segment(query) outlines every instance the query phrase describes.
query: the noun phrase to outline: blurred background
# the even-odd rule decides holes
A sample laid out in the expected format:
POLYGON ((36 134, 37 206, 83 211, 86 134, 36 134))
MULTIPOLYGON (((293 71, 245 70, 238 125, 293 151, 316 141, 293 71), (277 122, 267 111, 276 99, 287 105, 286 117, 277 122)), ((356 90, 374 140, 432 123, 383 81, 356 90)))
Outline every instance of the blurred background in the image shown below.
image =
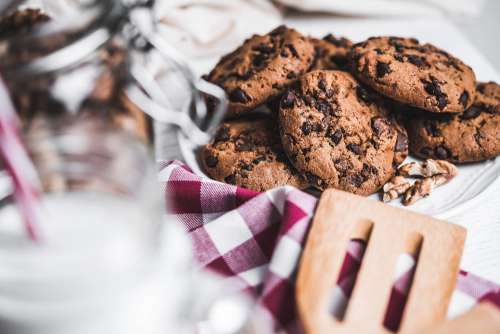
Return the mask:
MULTIPOLYGON (((392 34, 401 35, 415 28, 425 20, 429 26, 437 27, 435 31, 429 31, 429 39, 434 34, 440 34, 448 30, 444 26, 452 25, 493 64, 496 69, 500 70, 500 64, 497 60, 500 54, 500 47, 497 34, 500 29, 500 2, 496 0, 428 0, 421 1, 403 0, 359 0, 341 1, 319 0, 227 0, 175 0, 160 2, 157 11, 170 41, 178 45, 185 54, 197 58, 224 53, 237 46, 242 39, 253 33, 262 33, 269 30, 280 22, 288 23, 293 25, 295 21, 320 17, 327 20, 330 27, 335 27, 336 22, 354 22, 365 27, 365 31, 370 32, 369 25, 375 23, 401 22, 401 31, 392 30, 392 34)), ((351 32, 340 27, 339 31, 351 32)))

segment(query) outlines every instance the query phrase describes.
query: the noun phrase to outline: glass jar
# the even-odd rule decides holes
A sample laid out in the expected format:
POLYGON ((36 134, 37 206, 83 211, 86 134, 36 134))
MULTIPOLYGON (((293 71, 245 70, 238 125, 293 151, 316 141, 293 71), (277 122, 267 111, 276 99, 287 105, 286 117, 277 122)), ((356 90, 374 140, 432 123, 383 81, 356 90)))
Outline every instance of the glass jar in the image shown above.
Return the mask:
POLYGON ((0 28, 0 71, 7 85, 25 131, 29 132, 34 123, 42 119, 49 119, 44 123, 57 127, 73 119, 95 118, 102 122, 129 131, 146 143, 151 137, 151 122, 141 110, 127 98, 125 91, 131 80, 130 72, 131 60, 129 51, 130 41, 125 37, 123 32, 127 22, 129 8, 119 1, 103 0, 105 1, 81 1, 83 4, 61 17, 51 18, 38 9, 27 9, 4 15, 0 28))
POLYGON ((45 188, 41 201, 43 215, 38 227, 40 240, 37 244, 26 236, 22 220, 11 197, 0 199, 0 322, 0 333, 19 334, 137 334, 193 333, 197 332, 234 334, 243 332, 254 333, 270 333, 260 317, 251 314, 253 307, 248 298, 238 292, 239 286, 200 271, 193 263, 190 244, 183 229, 172 221, 166 221, 155 170, 146 147, 130 134, 123 131, 114 131, 107 126, 91 120, 70 123, 59 129, 38 125, 27 135, 27 145, 45 188))
POLYGON ((16 108, 21 118, 23 127, 27 132, 38 119, 48 119, 47 124, 58 127, 72 119, 96 118, 105 123, 128 130, 144 141, 151 141, 154 133, 151 118, 162 124, 169 123, 181 129, 185 136, 197 144, 205 143, 222 119, 226 106, 224 93, 222 89, 194 76, 174 47, 167 45, 158 32, 153 11, 154 0, 75 0, 69 12, 51 19, 38 10, 26 10, 20 13, 9 14, 3 13, 4 18, 0 24, 0 72, 5 80, 16 108), (207 94, 218 100, 216 111, 209 115, 204 100, 207 94))
POLYGON ((40 242, 34 243, 26 237, 16 206, 9 199, 3 200, 0 207, 0 332, 16 334, 144 333, 153 334, 182 332, 181 300, 184 296, 178 291, 186 291, 181 279, 189 262, 189 246, 183 233, 172 224, 162 224, 164 209, 156 179, 156 170, 145 147, 127 133, 113 131, 97 122, 80 121, 66 125, 63 129, 46 133, 46 127, 37 127, 32 130, 27 142, 41 179, 46 186, 42 198, 43 219, 39 222, 40 242))

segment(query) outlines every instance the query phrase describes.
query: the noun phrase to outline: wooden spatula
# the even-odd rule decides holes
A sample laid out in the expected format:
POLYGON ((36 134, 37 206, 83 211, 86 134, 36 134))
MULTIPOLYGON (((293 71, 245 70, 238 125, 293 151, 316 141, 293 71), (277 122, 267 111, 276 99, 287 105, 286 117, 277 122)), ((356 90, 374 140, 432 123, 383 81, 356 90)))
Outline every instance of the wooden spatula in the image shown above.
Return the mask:
POLYGON ((394 281, 396 261, 402 253, 411 253, 419 256, 416 269, 398 332, 408 333, 419 328, 428 328, 444 319, 450 298, 456 282, 466 233, 465 229, 458 226, 390 206, 357 196, 334 190, 328 190, 322 195, 301 261, 296 289, 299 314, 306 333, 390 333, 383 325, 389 298, 394 281), (367 245, 351 296, 343 320, 339 321, 330 314, 328 310, 330 294, 339 274, 348 243, 352 239, 365 239, 367 245))

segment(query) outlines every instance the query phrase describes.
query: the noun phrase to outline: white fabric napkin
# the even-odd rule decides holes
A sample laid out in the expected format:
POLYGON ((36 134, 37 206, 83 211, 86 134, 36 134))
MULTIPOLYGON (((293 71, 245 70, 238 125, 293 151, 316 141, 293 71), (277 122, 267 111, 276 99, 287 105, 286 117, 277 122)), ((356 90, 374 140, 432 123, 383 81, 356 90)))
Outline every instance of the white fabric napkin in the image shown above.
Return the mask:
POLYGON ((341 14, 366 16, 405 15, 413 16, 418 15, 428 15, 444 13, 454 15, 465 15, 478 16, 485 4, 485 0, 351 0, 347 1, 337 0, 276 0, 280 3, 303 11, 326 12, 341 14))
POLYGON ((160 32, 168 42, 177 47, 188 56, 206 56, 228 52, 238 46, 251 33, 265 33, 281 23, 281 14, 269 1, 263 0, 171 0, 171 1, 158 1, 155 10, 156 17, 160 24, 160 32))

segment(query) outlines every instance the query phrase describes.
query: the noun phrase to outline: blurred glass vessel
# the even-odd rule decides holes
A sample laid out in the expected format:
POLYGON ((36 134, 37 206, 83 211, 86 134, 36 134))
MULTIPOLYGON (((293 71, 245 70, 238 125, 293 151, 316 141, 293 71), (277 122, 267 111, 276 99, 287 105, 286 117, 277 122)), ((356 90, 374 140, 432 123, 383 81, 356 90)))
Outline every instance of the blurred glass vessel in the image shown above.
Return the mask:
POLYGON ((164 42, 157 32, 153 11, 154 1, 132 0, 79 0, 67 4, 66 14, 51 18, 39 10, 29 9, 15 12, 5 11, 0 24, 0 70, 9 88, 13 101, 22 120, 24 129, 28 132, 33 122, 39 118, 50 118, 49 124, 59 126, 68 120, 92 117, 117 127, 124 128, 146 142, 152 140, 152 124, 150 116, 159 122, 174 124, 195 142, 207 142, 210 133, 221 120, 225 107, 225 94, 221 89, 195 77, 175 49, 164 42), (217 110, 209 115, 204 102, 204 94, 212 95, 219 101, 217 110), (160 83, 158 79, 166 74, 170 81, 160 83), (182 89, 173 89, 174 85, 180 85, 182 89))
POLYGON ((155 169, 144 146, 131 136, 123 132, 115 132, 96 122, 80 121, 66 126, 63 130, 47 132, 47 128, 39 124, 30 133, 28 143, 45 189, 42 199, 44 218, 40 223, 41 241, 35 244, 26 237, 16 206, 12 204, 10 198, 3 199, 0 209, 0 332, 16 334, 144 333, 156 334, 172 332, 183 333, 183 302, 188 288, 180 277, 186 277, 190 262, 189 244, 184 234, 172 224, 162 224, 163 210, 155 169))

